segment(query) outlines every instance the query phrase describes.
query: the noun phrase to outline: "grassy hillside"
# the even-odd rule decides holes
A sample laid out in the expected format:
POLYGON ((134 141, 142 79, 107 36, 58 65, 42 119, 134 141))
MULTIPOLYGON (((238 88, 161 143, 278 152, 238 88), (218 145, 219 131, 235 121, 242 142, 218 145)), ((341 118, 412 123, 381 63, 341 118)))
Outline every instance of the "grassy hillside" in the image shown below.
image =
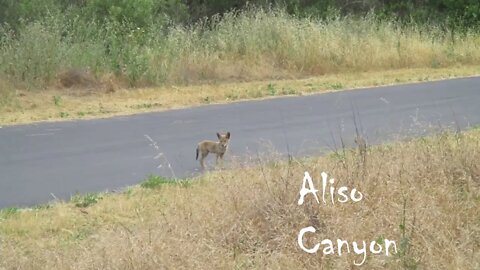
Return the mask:
POLYGON ((391 256, 367 254, 363 269, 478 269, 480 265, 480 163, 480 132, 476 130, 456 135, 443 135, 368 149, 365 156, 354 150, 342 150, 325 157, 287 162, 275 159, 262 159, 258 167, 232 170, 208 173, 200 178, 174 184, 167 183, 154 176, 141 186, 131 188, 121 194, 105 195, 92 194, 76 198, 71 203, 59 203, 30 210, 4 209, 0 215, 0 268, 13 269, 211 269, 345 269, 353 267, 353 261, 361 262, 361 257, 352 253, 339 255, 307 254, 298 248, 297 236, 301 228, 312 226, 318 230, 315 234, 307 234, 305 244, 310 247, 323 239, 355 241, 375 241, 381 243, 388 239, 396 241, 399 253, 391 256), (301 207, 297 203, 305 170, 310 173, 317 188, 321 190, 320 173, 324 171, 334 178, 336 187, 344 186, 360 190, 365 197, 359 202, 317 204, 310 193, 301 207))

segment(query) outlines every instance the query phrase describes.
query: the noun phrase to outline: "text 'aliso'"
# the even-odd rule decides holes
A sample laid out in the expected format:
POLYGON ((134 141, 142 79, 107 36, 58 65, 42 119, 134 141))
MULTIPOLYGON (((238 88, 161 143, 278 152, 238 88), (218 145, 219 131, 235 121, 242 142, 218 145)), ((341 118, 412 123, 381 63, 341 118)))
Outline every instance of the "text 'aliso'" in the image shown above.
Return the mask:
MULTIPOLYGON (((303 251, 309 253, 317 253, 321 246, 323 247, 322 252, 326 255, 336 254, 336 249, 340 257, 344 252, 349 253, 352 249, 356 255, 362 255, 362 259, 360 262, 354 261, 354 264, 358 266, 362 265, 365 261, 367 256, 367 251, 373 254, 379 254, 385 252, 386 257, 392 254, 389 249, 392 248, 394 252, 392 253, 397 253, 397 249, 395 241, 385 239, 379 243, 372 241, 367 245, 366 241, 356 242, 355 241, 351 244, 347 241, 338 238, 336 242, 329 239, 325 239, 310 248, 305 247, 304 243, 305 233, 315 233, 316 229, 312 226, 301 229, 297 238, 298 244, 303 251), (335 248, 335 243, 337 244, 337 248, 335 248)), ((354 202, 354 203, 359 202, 363 199, 363 195, 361 192, 354 188, 349 192, 348 188, 344 186, 337 189, 334 187, 335 181, 332 177, 329 181, 327 173, 323 172, 321 173, 322 181, 322 199, 324 205, 329 201, 333 204, 337 201, 344 204, 350 200, 354 202)), ((319 205, 320 201, 317 195, 318 191, 314 185, 311 177, 308 172, 305 172, 302 187, 300 191, 300 197, 298 201, 298 205, 303 205, 306 195, 312 194, 319 205)))

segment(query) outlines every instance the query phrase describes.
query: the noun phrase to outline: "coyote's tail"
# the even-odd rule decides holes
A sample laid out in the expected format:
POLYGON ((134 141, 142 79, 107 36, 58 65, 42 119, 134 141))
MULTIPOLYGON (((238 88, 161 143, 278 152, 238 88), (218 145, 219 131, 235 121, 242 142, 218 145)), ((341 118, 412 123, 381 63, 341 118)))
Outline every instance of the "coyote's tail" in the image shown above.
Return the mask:
POLYGON ((197 145, 196 152, 196 160, 198 160, 199 151, 199 147, 197 145))

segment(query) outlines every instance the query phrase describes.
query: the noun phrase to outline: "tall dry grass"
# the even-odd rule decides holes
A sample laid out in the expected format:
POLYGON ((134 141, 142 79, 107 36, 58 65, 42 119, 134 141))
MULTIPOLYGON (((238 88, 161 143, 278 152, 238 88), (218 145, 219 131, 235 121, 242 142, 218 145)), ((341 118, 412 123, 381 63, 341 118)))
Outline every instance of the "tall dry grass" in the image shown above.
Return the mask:
POLYGON ((478 269, 480 265, 480 133, 475 131, 458 135, 444 135, 369 149, 363 158, 357 151, 346 150, 325 157, 288 163, 277 160, 261 160, 258 167, 208 173, 203 177, 184 184, 161 185, 156 189, 133 188, 121 194, 108 196, 91 207, 80 209, 71 204, 57 204, 50 208, 24 212, 4 211, 0 217, 0 268, 11 269, 341 269, 354 268, 353 261, 362 259, 352 253, 344 255, 307 254, 297 247, 297 236, 300 228, 314 226, 318 233, 308 235, 307 245, 311 245, 324 239, 355 241, 381 241, 385 238, 396 241, 398 254, 391 256, 367 254, 367 261, 360 269, 478 269), (319 188, 320 172, 324 171, 336 179, 336 187, 358 188, 364 195, 364 199, 357 203, 318 205, 311 196, 303 206, 296 205, 305 170, 310 172, 319 188))
POLYGON ((404 68, 446 67, 460 65, 480 65, 480 35, 473 30, 460 34, 434 26, 402 25, 392 21, 380 20, 371 14, 363 18, 335 17, 325 20, 294 17, 280 10, 268 10, 257 9, 234 13, 228 13, 220 19, 216 18, 187 27, 179 26, 151 25, 143 29, 113 22, 103 24, 66 15, 53 15, 27 25, 18 34, 0 28, 0 76, 4 75, 21 87, 47 87, 55 84, 55 75, 71 68, 90 69, 100 78, 114 74, 119 81, 127 81, 130 86, 169 84, 189 84, 202 82, 242 80, 258 80, 280 78, 292 78, 335 73, 399 69, 404 68))

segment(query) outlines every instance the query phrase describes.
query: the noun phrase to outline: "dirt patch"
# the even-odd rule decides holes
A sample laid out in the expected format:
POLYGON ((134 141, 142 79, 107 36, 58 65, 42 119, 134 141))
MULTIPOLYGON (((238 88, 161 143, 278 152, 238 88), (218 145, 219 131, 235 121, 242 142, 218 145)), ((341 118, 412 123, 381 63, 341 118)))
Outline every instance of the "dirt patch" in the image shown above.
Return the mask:
POLYGON ((100 84, 94 76, 88 70, 76 69, 72 69, 59 73, 57 77, 59 84, 62 88, 92 88, 96 87, 100 84))
POLYGON ((69 94, 81 94, 79 95, 93 94, 94 92, 98 92, 113 93, 118 87, 113 75, 106 75, 99 79, 90 71, 87 69, 70 69, 57 74, 57 85, 59 89, 66 89, 71 90, 69 94))

